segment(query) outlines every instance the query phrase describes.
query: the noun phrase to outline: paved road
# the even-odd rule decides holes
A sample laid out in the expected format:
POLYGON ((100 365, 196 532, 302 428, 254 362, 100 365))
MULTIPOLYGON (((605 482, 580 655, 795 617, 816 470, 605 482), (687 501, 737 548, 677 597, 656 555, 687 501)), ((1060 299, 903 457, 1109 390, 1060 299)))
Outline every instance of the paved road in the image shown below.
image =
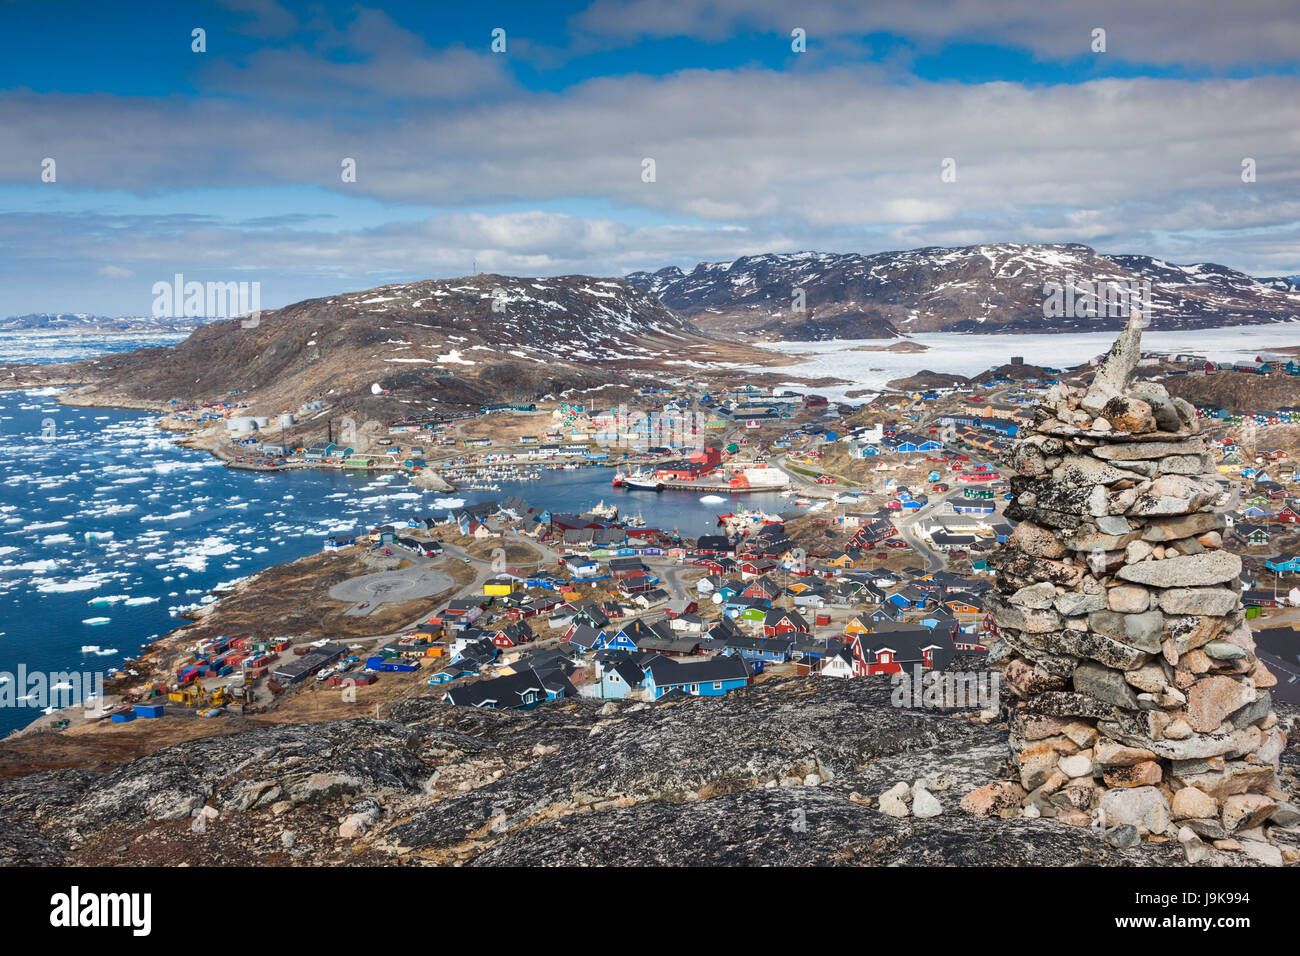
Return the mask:
POLYGON ((932 571, 942 570, 946 565, 946 559, 938 552, 929 547, 916 532, 915 525, 923 517, 929 517, 937 513, 936 510, 950 497, 957 493, 957 489, 953 488, 946 492, 931 496, 926 505, 916 510, 906 517, 901 517, 896 523, 901 538, 905 541, 921 556, 927 561, 925 570, 932 571))

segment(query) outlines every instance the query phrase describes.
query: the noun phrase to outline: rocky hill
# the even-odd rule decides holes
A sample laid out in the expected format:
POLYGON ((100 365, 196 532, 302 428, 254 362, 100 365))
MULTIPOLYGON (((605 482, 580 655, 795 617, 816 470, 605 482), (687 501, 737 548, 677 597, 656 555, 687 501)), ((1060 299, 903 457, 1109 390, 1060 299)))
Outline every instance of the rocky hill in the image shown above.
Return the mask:
POLYGON ((1300 405, 1300 384, 1295 377, 1278 374, 1267 376, 1246 375, 1233 371, 1218 371, 1202 375, 1173 377, 1166 382, 1170 393, 1200 406, 1217 405, 1234 412, 1271 412, 1279 408, 1300 405))
POLYGON ((676 267, 630 274, 627 281, 658 296, 665 304, 707 330, 724 330, 778 339, 881 338, 896 334, 939 331, 1032 332, 1092 331, 1123 326, 1128 309, 1106 318, 1044 315, 1044 284, 1150 282, 1152 329, 1178 329, 1293 320, 1300 318, 1300 287, 1288 279, 1258 279, 1215 264, 1176 265, 1142 255, 1105 255, 1080 244, 1045 245, 1003 243, 954 248, 933 247, 868 255, 806 252, 749 256, 730 261, 701 263, 687 273, 676 267), (806 313, 792 309, 797 289, 803 289, 806 313))
MULTIPOLYGON (((134 740, 141 722, 105 732, 103 740, 57 738, 0 745, 0 865, 63 864, 547 864, 727 865, 731 864, 1176 865, 1184 860, 1175 842, 1113 847, 1097 829, 1069 827, 1048 819, 982 817, 960 807, 962 796, 1006 773, 1007 725, 973 722, 967 713, 893 707, 888 677, 858 679, 772 678, 725 698, 680 698, 652 704, 563 701, 522 713, 456 707, 422 696, 397 703, 379 719, 367 717, 310 724, 259 724, 246 717, 212 735, 141 754, 134 740), (942 809, 937 817, 892 816, 879 809, 879 795, 899 783, 924 779, 942 809), (79 745, 98 759, 71 761, 66 748, 79 745), (106 755, 114 745, 131 758, 111 766, 106 755)), ((1282 758, 1288 780, 1300 764, 1300 749, 1293 743, 1282 758)), ((1242 854, 1218 854, 1215 863, 1249 864, 1242 854)))
POLYGON ((294 409, 311 400, 324 400, 340 411, 387 421, 436 407, 476 407, 484 402, 535 401, 546 395, 622 381, 626 369, 709 350, 699 331, 652 296, 624 281, 576 276, 536 279, 479 274, 468 278, 423 281, 304 301, 251 318, 229 319, 203 324, 178 346, 111 355, 67 365, 5 368, 0 386, 86 384, 69 399, 91 404, 162 408, 173 398, 183 401, 222 399, 234 393, 264 414, 294 409))

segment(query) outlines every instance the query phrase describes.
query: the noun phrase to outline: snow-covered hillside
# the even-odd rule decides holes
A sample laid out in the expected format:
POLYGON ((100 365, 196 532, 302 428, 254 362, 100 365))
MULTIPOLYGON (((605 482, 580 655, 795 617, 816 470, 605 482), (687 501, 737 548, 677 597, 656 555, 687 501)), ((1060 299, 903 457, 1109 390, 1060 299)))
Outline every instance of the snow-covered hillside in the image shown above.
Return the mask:
POLYGON ((1154 328, 1189 328, 1292 320, 1300 315, 1300 288, 1286 279, 1260 279, 1214 264, 1177 265, 1143 255, 1103 255, 1085 245, 1000 243, 956 248, 933 247, 868 255, 803 252, 742 257, 730 262, 703 262, 687 273, 676 267, 630 274, 627 281, 660 297, 664 303, 707 329, 728 329, 787 339, 866 338, 905 332, 957 330, 1002 331, 1084 331, 1121 323, 1123 316, 1044 315, 1045 283, 1084 289, 1084 283, 1123 285, 1145 294, 1143 283, 1150 282, 1149 308, 1154 328), (796 311, 798 291, 802 289, 806 312, 796 311))

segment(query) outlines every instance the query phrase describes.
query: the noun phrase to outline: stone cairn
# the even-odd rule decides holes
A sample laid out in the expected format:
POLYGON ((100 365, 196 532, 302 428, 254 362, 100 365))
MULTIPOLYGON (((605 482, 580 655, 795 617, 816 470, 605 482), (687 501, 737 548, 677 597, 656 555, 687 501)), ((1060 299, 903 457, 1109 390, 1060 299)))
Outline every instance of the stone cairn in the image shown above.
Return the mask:
POLYGON ((1193 407, 1154 383, 1133 383, 1140 347, 1140 318, 1134 312, 1087 389, 1056 385, 1037 408, 1035 427, 1012 446, 1012 500, 1005 513, 1019 524, 990 562, 997 572, 997 593, 990 602, 997 633, 989 658, 1003 671, 1003 687, 1013 698, 1010 745, 1019 778, 970 795, 974 812, 1054 817, 1068 824, 1102 826, 1111 842, 1131 846, 1144 836, 1180 839, 1190 860, 1209 855, 1208 841, 1280 864, 1285 859, 1266 834, 1265 824, 1294 827, 1298 814, 1276 787, 1275 773, 1286 742, 1267 689, 1277 681, 1257 658, 1240 599, 1241 558, 1223 549, 1224 518, 1214 507, 1220 486, 1193 407))

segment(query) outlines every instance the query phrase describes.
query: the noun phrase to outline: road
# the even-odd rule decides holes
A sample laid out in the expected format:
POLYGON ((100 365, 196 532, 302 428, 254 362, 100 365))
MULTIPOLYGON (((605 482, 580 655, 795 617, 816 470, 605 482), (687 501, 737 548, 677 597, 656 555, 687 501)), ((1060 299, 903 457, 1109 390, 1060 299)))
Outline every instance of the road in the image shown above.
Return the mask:
POLYGON ((925 558, 926 562, 925 570, 930 571, 942 570, 947 564, 942 555, 926 545, 916 532, 915 525, 924 517, 928 517, 936 513, 935 510, 951 497, 957 493, 957 489, 953 488, 946 492, 931 496, 926 504, 906 517, 900 517, 895 523, 900 537, 910 545, 917 553, 925 558))

